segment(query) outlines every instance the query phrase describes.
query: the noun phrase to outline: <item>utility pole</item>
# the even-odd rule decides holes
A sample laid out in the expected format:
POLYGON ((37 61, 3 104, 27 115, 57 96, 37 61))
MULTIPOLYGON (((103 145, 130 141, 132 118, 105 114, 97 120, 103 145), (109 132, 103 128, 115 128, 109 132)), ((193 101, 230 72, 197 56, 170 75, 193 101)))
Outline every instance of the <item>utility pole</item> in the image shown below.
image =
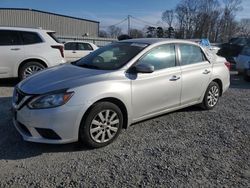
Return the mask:
POLYGON ((129 14, 127 19, 128 21, 128 34, 130 37, 130 26, 131 28, 130 23, 130 18, 131 16, 129 14))

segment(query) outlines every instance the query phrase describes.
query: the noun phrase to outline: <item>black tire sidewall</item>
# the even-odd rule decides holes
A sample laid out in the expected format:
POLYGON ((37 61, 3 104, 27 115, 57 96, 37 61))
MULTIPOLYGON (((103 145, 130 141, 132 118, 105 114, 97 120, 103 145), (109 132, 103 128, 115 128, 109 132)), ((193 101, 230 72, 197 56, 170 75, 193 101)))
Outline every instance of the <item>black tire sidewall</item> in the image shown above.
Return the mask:
POLYGON ((34 65, 38 66, 44 69, 45 69, 45 66, 39 62, 33 61, 29 61, 31 62, 28 62, 23 65, 22 66, 20 69, 18 76, 20 80, 23 80, 24 78, 24 71, 25 71, 27 67, 34 65))
POLYGON ((218 84, 219 83, 213 82, 211 82, 208 87, 205 94, 203 101, 203 108, 207 110, 211 110, 212 109, 218 104, 219 100, 219 97, 217 103, 212 107, 208 104, 208 100, 207 99, 210 89, 214 86, 216 86, 218 88, 219 92, 220 95, 221 90, 218 84))
POLYGON ((250 82, 250 76, 247 75, 247 71, 248 70, 244 71, 244 73, 243 77, 245 81, 250 82))
POLYGON ((114 141, 118 136, 123 126, 123 115, 119 107, 116 105, 110 102, 100 102, 93 105, 90 110, 86 116, 86 118, 82 120, 79 130, 79 141, 80 141, 89 147, 94 148, 104 147, 114 141), (117 113, 118 116, 121 123, 120 122, 119 127, 116 134, 112 139, 107 142, 103 143, 98 143, 94 141, 91 137, 90 133, 90 129, 91 123, 94 117, 100 112, 104 110, 109 110, 107 109, 112 110, 117 113))

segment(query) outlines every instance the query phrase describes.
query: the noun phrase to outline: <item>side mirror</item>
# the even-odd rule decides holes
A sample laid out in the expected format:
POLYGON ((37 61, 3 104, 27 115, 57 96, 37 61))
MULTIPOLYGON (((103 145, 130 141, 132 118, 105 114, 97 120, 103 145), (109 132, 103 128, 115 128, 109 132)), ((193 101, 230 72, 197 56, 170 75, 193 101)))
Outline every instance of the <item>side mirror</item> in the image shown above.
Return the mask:
POLYGON ((132 68, 133 72, 142 73, 150 73, 154 72, 154 66, 146 64, 138 64, 136 65, 132 68))

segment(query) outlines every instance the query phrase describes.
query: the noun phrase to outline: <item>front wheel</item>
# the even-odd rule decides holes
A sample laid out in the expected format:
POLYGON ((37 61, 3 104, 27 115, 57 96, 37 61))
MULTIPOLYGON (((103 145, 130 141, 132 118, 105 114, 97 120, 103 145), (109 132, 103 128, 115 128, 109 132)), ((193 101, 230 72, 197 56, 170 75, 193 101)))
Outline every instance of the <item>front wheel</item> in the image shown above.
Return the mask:
POLYGON ((210 110, 214 108, 217 104, 219 100, 220 94, 220 88, 218 84, 219 83, 213 82, 211 82, 208 87, 205 94, 202 104, 202 108, 206 110, 210 110))
POLYGON ((116 105, 112 103, 108 102, 100 102, 93 105, 93 106, 87 115, 87 116, 82 122, 80 126, 79 134, 79 138, 83 143, 92 148, 96 148, 103 147, 109 144, 115 140, 118 136, 122 128, 123 124, 123 115, 119 107, 116 105))

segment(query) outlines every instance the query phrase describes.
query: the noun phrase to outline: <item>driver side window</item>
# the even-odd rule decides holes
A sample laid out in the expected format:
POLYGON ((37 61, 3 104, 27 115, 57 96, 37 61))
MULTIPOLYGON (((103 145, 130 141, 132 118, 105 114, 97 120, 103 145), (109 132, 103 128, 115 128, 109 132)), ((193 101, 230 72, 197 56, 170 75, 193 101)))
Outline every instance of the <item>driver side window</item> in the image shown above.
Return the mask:
POLYGON ((137 64, 146 64, 154 66, 155 71, 156 70, 159 70, 167 68, 175 67, 176 65, 176 60, 175 45, 173 44, 166 44, 164 45, 158 46, 156 47, 139 60, 139 63, 137 64))

